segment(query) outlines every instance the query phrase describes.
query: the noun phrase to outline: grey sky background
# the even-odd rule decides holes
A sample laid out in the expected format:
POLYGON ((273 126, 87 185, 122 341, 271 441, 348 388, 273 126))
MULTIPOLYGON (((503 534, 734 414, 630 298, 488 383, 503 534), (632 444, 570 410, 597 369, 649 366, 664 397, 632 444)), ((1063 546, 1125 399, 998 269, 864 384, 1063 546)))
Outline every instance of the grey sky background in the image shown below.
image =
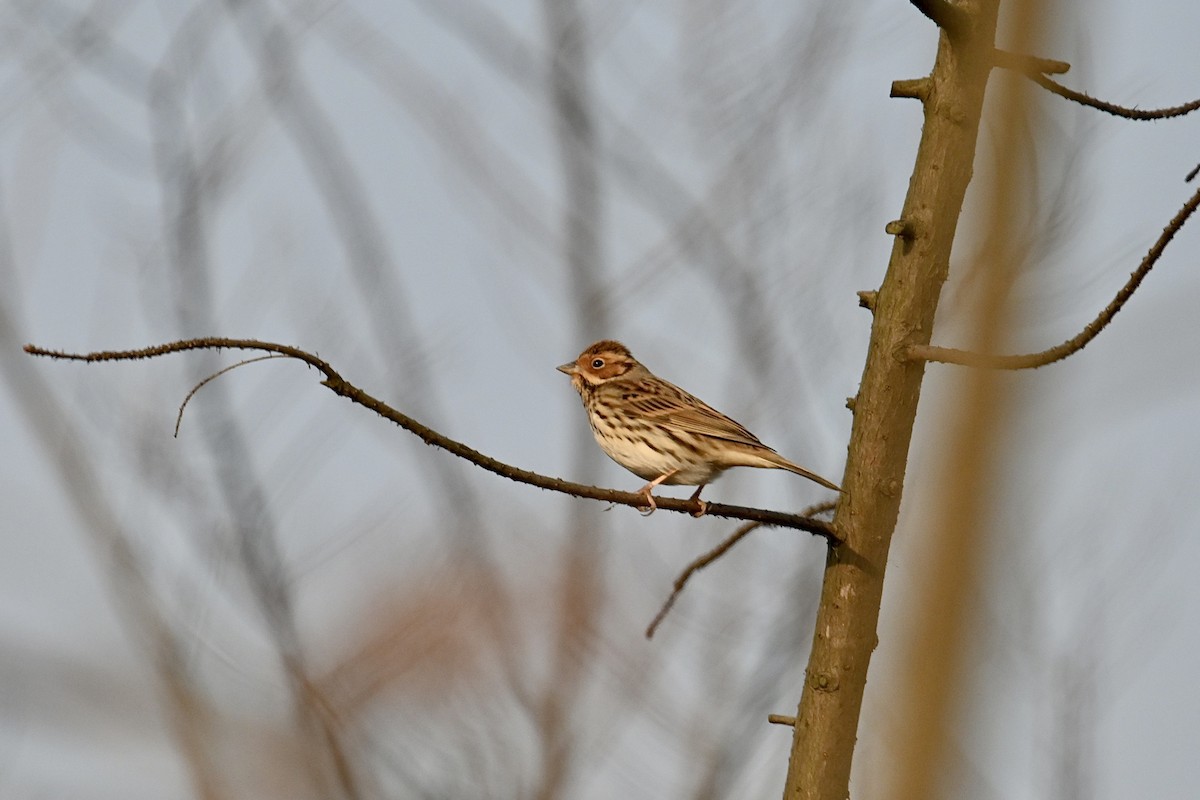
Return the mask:
MULTIPOLYGON (((562 797, 778 797, 790 738, 766 713, 793 713, 812 628, 823 547, 789 532, 760 531, 694 581, 652 642, 641 635, 680 569, 734 526, 573 501, 470 469, 330 394, 297 363, 249 364, 199 391, 173 440, 176 409, 193 384, 239 356, 191 356, 99 367, 31 360, 18 351, 24 342, 77 351, 143 346, 198 334, 261 338, 316 351, 356 384, 489 455, 531 470, 633 490, 641 484, 593 448, 576 395, 554 368, 584 348, 579 309, 590 309, 654 371, 728 412, 786 455, 833 479, 839 476, 871 320, 853 293, 879 286, 921 129, 918 103, 887 98, 890 82, 927 73, 937 31, 907 3, 592 3, 584 6, 600 192, 598 296, 578 298, 564 263, 563 169, 550 101, 545 19, 541 4, 450 2, 145 3, 0 3, 0 378, 0 493, 0 797, 166 798, 196 796, 169 725, 147 631, 131 617, 108 529, 138 553, 154 607, 182 642, 186 671, 216 722, 220 771, 230 796, 300 797, 313 790, 286 768, 299 753, 271 626, 243 572, 238 532, 247 526, 275 544, 299 642, 312 673, 341 688, 371 796, 531 797, 547 785, 545 734, 556 676, 573 675, 562 797), (584 635, 555 660, 568 554, 584 553, 596 580, 584 635), (396 637, 376 682, 350 669, 383 629, 396 637), (356 706, 346 686, 387 686, 356 706)), ((948 783, 964 798, 1190 798, 1200 781, 1197 494, 1200 240, 1188 226, 1114 324, 1068 362, 1010 377, 1019 392, 985 585, 976 599, 971 690, 948 783)), ((1073 335, 1108 301, 1194 188, 1182 179, 1200 160, 1193 117, 1147 124, 1117 120, 1040 92, 1029 147, 1038 178, 1027 209, 1034 255, 1020 286, 1016 349, 1041 349, 1073 335)), ((1064 84, 1114 102, 1151 109, 1200 96, 1200 8, 1188 2, 1128 3, 1059 3, 1040 55, 1071 62, 1064 84)), ((854 796, 878 798, 901 721, 888 714, 935 475, 955 368, 929 368, 855 761, 854 796)), ((705 490, 710 499, 797 510, 824 497, 795 476, 742 471, 705 490)), ((970 282, 952 267, 934 343, 954 344, 965 323, 955 305, 970 282)), ((976 247, 967 221, 955 265, 976 247)))

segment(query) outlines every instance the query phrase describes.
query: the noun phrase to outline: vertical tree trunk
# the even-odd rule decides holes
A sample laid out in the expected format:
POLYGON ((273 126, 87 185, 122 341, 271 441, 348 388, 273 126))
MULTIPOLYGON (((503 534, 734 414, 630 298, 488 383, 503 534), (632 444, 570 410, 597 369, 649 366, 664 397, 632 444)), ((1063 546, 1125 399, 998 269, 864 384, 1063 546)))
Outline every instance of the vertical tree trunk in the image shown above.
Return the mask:
POLYGON ((976 0, 954 5, 964 23, 941 33, 934 69, 928 78, 895 84, 892 94, 920 98, 924 108, 924 129, 899 226, 889 228, 896 236, 886 276, 873 302, 874 324, 861 386, 853 405, 854 419, 843 486, 846 490, 833 521, 845 543, 829 551, 810 658, 796 721, 785 791, 785 800, 830 800, 847 797, 853 752, 870 657, 877 642, 876 631, 887 558, 901 499, 907 459, 925 362, 904 360, 903 350, 907 345, 928 343, 965 193, 971 178, 981 111, 991 64, 999 0, 976 0))

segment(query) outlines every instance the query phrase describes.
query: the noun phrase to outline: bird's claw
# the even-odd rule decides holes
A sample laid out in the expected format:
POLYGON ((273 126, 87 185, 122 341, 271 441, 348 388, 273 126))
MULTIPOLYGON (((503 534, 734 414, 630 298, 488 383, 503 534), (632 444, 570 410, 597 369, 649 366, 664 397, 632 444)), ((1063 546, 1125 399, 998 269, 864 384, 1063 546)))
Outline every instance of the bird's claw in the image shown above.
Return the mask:
POLYGON ((699 518, 705 515, 708 509, 708 503, 705 501, 698 498, 693 498, 694 502, 697 507, 695 510, 688 512, 695 518, 699 518))
POLYGON ((645 507, 639 506, 638 509, 642 516, 647 517, 654 513, 657 508, 655 500, 648 490, 639 494, 647 501, 645 507))

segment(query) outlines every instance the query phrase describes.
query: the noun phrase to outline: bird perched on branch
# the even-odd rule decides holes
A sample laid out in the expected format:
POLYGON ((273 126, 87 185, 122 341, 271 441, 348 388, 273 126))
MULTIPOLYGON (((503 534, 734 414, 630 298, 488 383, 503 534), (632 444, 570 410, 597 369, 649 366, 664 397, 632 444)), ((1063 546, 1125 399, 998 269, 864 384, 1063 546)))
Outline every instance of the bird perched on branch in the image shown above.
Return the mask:
POLYGON ((655 376, 618 341, 602 340, 585 349, 576 360, 556 368, 571 377, 572 384, 581 398, 597 443, 618 464, 649 482, 637 492, 646 500, 647 515, 657 508, 651 492, 658 484, 698 486, 690 500, 696 503, 695 517, 705 513, 706 503, 698 498, 704 487, 729 468, 740 466, 788 470, 835 491, 842 490, 835 484, 791 462, 766 445, 744 427, 678 387, 655 376))

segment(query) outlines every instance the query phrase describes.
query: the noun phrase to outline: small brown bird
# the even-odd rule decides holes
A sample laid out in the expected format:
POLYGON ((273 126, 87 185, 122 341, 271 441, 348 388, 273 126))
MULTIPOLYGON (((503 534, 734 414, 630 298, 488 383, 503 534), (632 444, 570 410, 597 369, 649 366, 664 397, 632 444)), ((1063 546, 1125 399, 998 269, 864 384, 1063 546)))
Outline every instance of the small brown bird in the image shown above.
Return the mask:
POLYGON ((620 341, 602 340, 585 349, 575 361, 556 367, 569 376, 584 405, 597 443, 612 460, 649 482, 639 491, 646 501, 649 515, 657 506, 651 492, 659 484, 699 486, 690 499, 697 503, 696 517, 705 513, 706 505, 699 497, 701 490, 728 468, 740 466, 788 470, 840 493, 841 489, 835 484, 778 455, 744 427, 683 390, 651 374, 620 341))

